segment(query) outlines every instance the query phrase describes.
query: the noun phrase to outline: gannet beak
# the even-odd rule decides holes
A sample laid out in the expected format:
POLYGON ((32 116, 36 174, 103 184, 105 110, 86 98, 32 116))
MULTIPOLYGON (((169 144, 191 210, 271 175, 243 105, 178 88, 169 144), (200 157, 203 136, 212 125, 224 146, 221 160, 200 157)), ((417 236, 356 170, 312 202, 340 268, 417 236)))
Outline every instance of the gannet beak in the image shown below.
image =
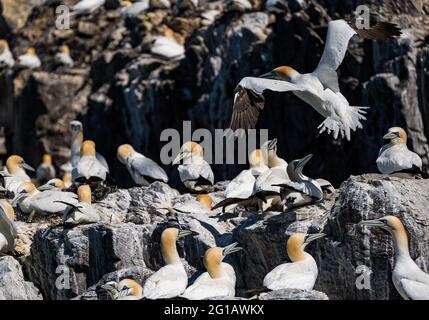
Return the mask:
POLYGON ((47 184, 41 186, 37 189, 40 191, 42 191, 51 190, 55 188, 54 186, 47 184))
POLYGON ((11 203, 12 207, 16 207, 16 206, 20 200, 26 197, 27 195, 27 193, 18 193, 13 199, 11 203))
POLYGON ((178 239, 182 238, 187 236, 197 234, 190 230, 179 230, 179 232, 177 238, 178 239))
POLYGON ((174 160, 172 164, 175 165, 180 163, 180 162, 184 157, 184 153, 182 152, 180 152, 176 158, 174 160))
POLYGON ((236 242, 224 247, 222 252, 223 256, 227 256, 228 255, 239 251, 243 249, 243 248, 236 246, 240 243, 236 242))
POLYGON ((276 146, 278 141, 277 138, 275 138, 269 142, 268 146, 268 150, 273 150, 276 146))
POLYGON ((117 289, 117 285, 113 282, 108 282, 103 285, 101 285, 101 288, 105 290, 110 290, 108 291, 115 289, 117 289))
POLYGON ((28 163, 23 162, 20 166, 22 166, 20 167, 26 170, 33 171, 34 173, 35 169, 34 168, 27 164, 28 163))
POLYGON ((394 132, 390 132, 386 134, 383 137, 384 140, 389 140, 394 139, 399 137, 400 136, 396 133, 394 132))
POLYGON ((313 154, 310 154, 305 157, 299 160, 298 165, 299 168, 303 168, 309 161, 313 156, 313 154))
POLYGON ((4 178, 8 177, 12 177, 14 176, 7 173, 3 172, 2 174, 1 172, 1 176, 4 178))
POLYGON ((310 234, 306 237, 305 242, 305 244, 309 244, 311 242, 324 237, 327 235, 324 233, 317 233, 315 234, 310 234))
POLYGON ((364 220, 359 223, 361 225, 363 225, 369 227, 382 227, 380 228, 386 227, 385 223, 377 219, 373 220, 364 220))
POLYGON ((270 79, 275 79, 273 80, 277 79, 277 75, 274 71, 270 71, 270 72, 264 74, 260 76, 259 77, 259 78, 270 79))

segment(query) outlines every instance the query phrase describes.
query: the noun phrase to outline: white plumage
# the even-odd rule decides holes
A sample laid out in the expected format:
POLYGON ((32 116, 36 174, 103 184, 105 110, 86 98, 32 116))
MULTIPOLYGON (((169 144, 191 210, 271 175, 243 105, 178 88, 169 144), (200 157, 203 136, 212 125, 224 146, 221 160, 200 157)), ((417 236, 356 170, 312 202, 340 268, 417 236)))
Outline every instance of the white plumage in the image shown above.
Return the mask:
POLYGON ((95 156, 82 156, 79 161, 77 167, 72 170, 73 182, 81 178, 88 180, 91 178, 95 178, 102 181, 105 181, 108 173, 108 171, 95 156))
POLYGON ((184 57, 185 50, 183 46, 177 42, 174 38, 170 37, 160 36, 156 36, 153 44, 151 49, 151 53, 164 57, 168 59, 179 59, 184 57))
POLYGON ((18 57, 18 61, 21 66, 24 66, 30 69, 35 69, 41 67, 41 61, 38 56, 34 53, 33 52, 29 52, 25 54, 18 57))
POLYGON ((100 7, 105 4, 105 0, 82 0, 75 4, 72 8, 72 14, 90 14, 92 13, 100 7))
POLYGON ((15 65, 15 61, 13 57, 13 55, 9 48, 9 46, 6 40, 0 40, 0 67, 6 66, 7 67, 11 68, 15 65))

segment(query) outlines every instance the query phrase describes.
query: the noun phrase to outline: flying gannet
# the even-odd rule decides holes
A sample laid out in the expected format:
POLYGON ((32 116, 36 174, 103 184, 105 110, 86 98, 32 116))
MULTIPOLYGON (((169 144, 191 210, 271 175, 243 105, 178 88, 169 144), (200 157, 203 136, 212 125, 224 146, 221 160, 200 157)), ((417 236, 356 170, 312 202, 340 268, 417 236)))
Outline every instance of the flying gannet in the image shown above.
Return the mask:
POLYGON ((105 181, 109 172, 107 168, 96 158, 96 154, 95 143, 91 140, 87 140, 82 143, 80 160, 75 168, 73 168, 72 175, 74 182, 97 181, 105 181))
POLYGON ((32 167, 25 163, 24 159, 17 155, 9 156, 6 162, 6 168, 4 172, 6 176, 4 177, 5 187, 8 190, 16 193, 18 189, 22 183, 31 181, 30 177, 27 174, 25 170, 36 171, 32 167))
POLYGON ((364 115, 366 113, 363 107, 350 106, 346 98, 341 94, 338 83, 338 79, 336 71, 344 58, 350 38, 357 34, 370 39, 386 39, 392 36, 400 34, 400 30, 393 24, 386 22, 379 22, 370 29, 354 29, 355 25, 344 20, 335 20, 328 23, 328 32, 323 54, 318 66, 312 73, 302 74, 288 66, 281 66, 259 77, 244 77, 235 89, 233 111, 230 126, 233 130, 240 128, 247 129, 255 127, 260 112, 264 107, 264 98, 262 94, 266 90, 281 92, 290 91, 310 105, 326 119, 322 123, 319 127, 320 134, 325 131, 332 133, 335 139, 340 135, 350 141, 350 132, 362 127, 361 121, 366 119, 364 115))
POLYGON ((277 290, 290 288, 306 290, 312 290, 318 275, 318 270, 316 262, 312 256, 304 251, 305 247, 311 242, 326 235, 322 233, 312 234, 295 233, 288 238, 287 245, 287 252, 289 257, 292 262, 279 265, 266 275, 263 281, 263 285, 270 290, 277 290))
POLYGON ((27 48, 27 53, 18 57, 18 61, 19 65, 26 67, 30 69, 35 69, 41 67, 41 62, 39 58, 36 53, 36 50, 33 48, 27 48))
POLYGON ((203 148, 198 143, 192 142, 186 142, 181 148, 181 150, 179 154, 173 162, 173 166, 183 160, 183 163, 178 166, 179 175, 182 182, 188 189, 199 192, 200 191, 205 191, 213 185, 214 181, 214 174, 209 164, 204 160, 203 155, 204 155, 203 148))
POLYGON ((67 67, 72 67, 74 66, 74 62, 70 55, 70 48, 66 45, 62 45, 61 47, 60 45, 59 51, 55 56, 55 61, 59 64, 63 65, 67 67))
POLYGON ((15 214, 13 209, 11 205, 7 201, 2 199, 0 202, 0 253, 5 253, 9 252, 13 250, 15 246, 15 241, 17 237, 17 230, 14 223, 15 218, 15 214))
POLYGON ((9 47, 7 40, 1 39, 0 40, 0 67, 6 66, 10 68, 11 68, 15 65, 15 61, 9 47))
POLYGON ((378 227, 389 232, 393 237, 396 257, 395 258, 395 263, 392 275, 392 280, 397 290, 404 300, 429 300, 429 274, 422 271, 412 259, 410 256, 408 245, 408 239, 406 231, 401 221, 397 217, 391 216, 386 216, 375 220, 362 221, 361 224, 370 227, 378 227))
POLYGON ((149 277, 145 282, 143 288, 143 296, 148 299, 166 299, 176 297, 182 294, 185 290, 188 282, 187 275, 176 248, 176 241, 181 238, 192 234, 192 232, 188 230, 180 230, 176 228, 167 228, 162 232, 161 239, 161 249, 163 258, 166 265, 149 277))
POLYGON ((181 296, 190 300, 201 300, 216 297, 235 297, 235 292, 236 276, 233 267, 229 264, 222 261, 228 255, 243 249, 241 247, 237 247, 238 243, 236 242, 223 248, 217 247, 211 248, 206 251, 203 261, 207 271, 198 277, 191 286, 189 286, 181 296))
POLYGON ((62 191, 65 189, 65 185, 64 181, 58 178, 55 178, 48 181, 44 184, 37 188, 40 191, 51 190, 55 190, 62 191))
POLYGON ((79 15, 90 14, 97 10, 97 9, 105 4, 105 0, 81 0, 72 7, 72 10, 71 15, 79 15))
POLYGON ((124 144, 118 147, 117 153, 117 157, 120 162, 125 165, 128 171, 132 177, 135 183, 142 186, 147 186, 151 183, 155 181, 161 181, 168 184, 168 177, 166 173, 157 163, 141 154, 135 151, 131 145, 127 144, 124 144))
POLYGON ((124 279, 118 282, 114 281, 108 282, 100 287, 104 288, 108 292, 112 300, 139 300, 143 298, 143 289, 141 285, 134 280, 130 279, 124 279))
POLYGON ((65 201, 55 201, 68 205, 64 212, 63 219, 63 224, 68 225, 91 224, 100 221, 100 216, 92 205, 92 195, 90 187, 87 185, 83 185, 78 187, 77 193, 79 202, 77 204, 73 203, 69 203, 65 201))
POLYGON ((384 174, 389 174, 399 172, 407 172, 422 173, 422 160, 418 155, 407 148, 407 135, 404 129, 398 127, 394 127, 389 129, 387 133, 382 138, 386 140, 390 140, 390 142, 382 147, 379 152, 379 155, 376 161, 379 171, 384 174))
POLYGON ((43 157, 42 162, 38 167, 36 171, 36 175, 37 181, 41 184, 55 178, 56 174, 56 170, 52 164, 52 156, 49 154, 44 154, 43 157))

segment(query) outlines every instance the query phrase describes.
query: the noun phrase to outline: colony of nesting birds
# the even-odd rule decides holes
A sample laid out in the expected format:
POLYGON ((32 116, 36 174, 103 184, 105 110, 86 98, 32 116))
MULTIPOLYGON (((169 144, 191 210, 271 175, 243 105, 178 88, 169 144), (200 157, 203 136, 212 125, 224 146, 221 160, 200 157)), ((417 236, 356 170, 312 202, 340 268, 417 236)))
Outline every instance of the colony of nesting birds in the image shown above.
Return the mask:
MULTIPOLYGON (((83 126, 79 121, 72 121, 69 126, 72 132, 70 161, 61 167, 65 174, 61 179, 57 177, 50 154, 44 155, 42 164, 35 170, 18 155, 10 155, 1 174, 3 182, 1 188, 3 198, 0 203, 0 252, 7 254, 13 250, 17 236, 14 220, 16 211, 26 215, 29 222, 36 216, 62 215, 62 225, 69 227, 100 222, 100 217, 92 205, 93 200, 106 195, 114 184, 109 175, 109 165, 91 140, 85 140, 83 126), (27 171, 35 171, 35 179, 30 178, 27 171), (94 192, 102 194, 94 197, 94 192)), ((400 35, 400 30, 390 22, 377 21, 368 29, 357 29, 355 22, 340 19, 329 23, 325 49, 317 69, 310 74, 302 74, 288 66, 281 66, 259 77, 246 77, 237 85, 230 127, 235 130, 253 128, 264 105, 263 91, 290 91, 310 105, 325 118, 319 130, 350 141, 352 132, 363 127, 366 107, 351 107, 339 89, 336 71, 343 59, 350 39, 355 35, 378 40, 400 35)), ((249 167, 229 182, 224 191, 224 199, 213 205, 209 192, 216 181, 210 165, 204 158, 204 150, 198 143, 191 141, 184 143, 174 162, 184 186, 192 193, 198 195, 194 203, 184 210, 205 209, 232 211, 239 207, 254 208, 261 214, 268 210, 287 212, 295 208, 321 202, 333 188, 328 181, 308 177, 302 173, 312 154, 288 163, 277 155, 277 138, 267 142, 249 154, 249 167)), ((222 261, 226 256, 241 250, 238 242, 222 247, 214 247, 207 250, 203 258, 206 269, 192 284, 188 285, 188 277, 176 248, 176 240, 194 234, 178 225, 164 229, 160 239, 161 251, 165 264, 142 284, 130 279, 108 282, 102 287, 114 299, 160 299, 180 297, 188 299, 200 299, 235 296, 236 276, 232 266, 222 261)), ((393 235, 396 253, 396 262, 392 277, 396 289, 404 299, 429 299, 429 275, 423 272, 410 257, 406 230, 398 217, 386 216, 376 220, 362 221, 363 226, 382 228, 393 235)), ((261 284, 261 290, 297 289, 312 290, 317 278, 318 267, 313 257, 304 250, 310 242, 324 237, 323 233, 311 234, 294 233, 287 241, 287 253, 291 262, 279 265, 267 274, 261 284)), ((420 179, 427 177, 422 170, 422 159, 407 148, 407 134, 401 127, 393 127, 382 137, 389 142, 382 147, 376 162, 381 174, 420 179)), ((162 167, 136 150, 128 143, 117 148, 117 157, 126 168, 136 185, 145 187, 156 181, 168 182, 168 176, 162 167)), ((183 55, 183 48, 173 37, 159 37, 153 49, 154 53, 173 58, 183 55)), ((105 0, 82 0, 73 7, 73 15, 88 14, 104 5, 105 0)), ((123 2, 122 15, 135 14, 148 9, 153 1, 123 2)), ((18 57, 18 64, 28 68, 38 68, 42 63, 31 47, 25 55, 18 57)), ((3 65, 13 69, 15 61, 5 40, 0 40, 3 49, 0 58, 3 65)), ((68 47, 63 46, 55 58, 66 66, 73 66, 68 47)), ((177 209, 169 208, 169 219, 173 221, 177 209)), ((169 1, 158 1, 157 5, 170 6, 169 1)), ((232 1, 237 5, 246 5, 246 1, 232 1)), ((189 1, 189 5, 197 6, 199 1, 189 1)))

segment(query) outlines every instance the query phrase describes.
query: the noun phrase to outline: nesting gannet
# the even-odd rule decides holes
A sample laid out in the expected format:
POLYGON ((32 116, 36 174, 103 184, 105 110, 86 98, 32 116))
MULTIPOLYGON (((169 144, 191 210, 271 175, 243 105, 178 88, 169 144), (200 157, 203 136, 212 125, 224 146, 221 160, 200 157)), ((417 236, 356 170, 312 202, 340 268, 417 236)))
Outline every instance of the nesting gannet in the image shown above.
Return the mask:
POLYGON ((25 170, 36 171, 32 167, 25 163, 24 159, 21 156, 13 155, 7 158, 6 164, 6 168, 5 172, 6 176, 4 178, 5 184, 5 188, 10 191, 16 193, 18 189, 22 183, 31 181, 30 177, 27 174, 25 170))
POLYGON ((63 219, 63 224, 67 225, 71 225, 88 224, 95 223, 99 221, 100 217, 96 210, 92 205, 92 196, 90 187, 87 185, 83 185, 78 187, 77 193, 79 202, 76 204, 72 203, 68 203, 65 201, 57 201, 68 206, 64 212, 63 219))
POLYGON ((387 216, 374 220, 361 221, 361 224, 371 227, 379 227, 389 232, 393 236, 395 251, 395 263, 392 275, 392 279, 396 289, 405 300, 429 300, 429 274, 422 271, 412 259, 410 256, 408 245, 408 239, 406 231, 402 223, 397 217, 391 216, 387 216))
POLYGON ((152 181, 162 181, 167 184, 168 178, 166 173, 157 163, 141 154, 135 151, 131 145, 127 144, 124 144, 118 147, 117 154, 118 160, 125 165, 128 171, 136 184, 145 186, 149 185, 152 181))
POLYGON ((390 174, 395 172, 408 171, 418 173, 420 173, 422 169, 422 160, 418 155, 407 148, 407 135, 404 129, 398 127, 394 127, 389 129, 387 133, 382 138, 386 140, 390 140, 390 142, 382 147, 379 152, 379 155, 376 161, 379 171, 384 174, 390 174))
POLYGON ((91 14, 92 13, 100 7, 104 5, 105 4, 105 0, 81 0, 72 7, 72 10, 71 15, 91 14))
POLYGON ((44 153, 42 162, 38 167, 36 171, 36 177, 39 183, 43 183, 50 180, 55 178, 56 174, 56 170, 52 164, 52 156, 49 154, 45 154, 44 153))
POLYGON ((142 299, 143 295, 143 289, 141 285, 134 280, 130 279, 124 279, 118 282, 113 281, 108 282, 100 287, 104 288, 108 292, 112 300, 138 300, 142 299))
POLYGON ((215 297, 235 297, 235 292, 236 276, 233 267, 229 264, 222 261, 228 255, 243 249, 241 247, 237 247, 238 243, 236 242, 223 248, 217 247, 211 248, 207 250, 204 256, 204 265, 208 271, 198 277, 192 285, 187 288, 181 296, 190 300, 200 300, 215 297))
POLYGON ((0 253, 5 253, 9 252, 13 250, 15 246, 15 241, 17 237, 17 231, 15 225, 14 226, 15 215, 14 211, 11 205, 5 200, 0 200, 0 253))
POLYGON ((66 45, 62 45, 61 47, 60 45, 59 51, 55 56, 55 61, 59 64, 69 67, 73 67, 74 63, 74 62, 70 55, 70 48, 66 45))
POLYGON ((48 181, 44 184, 39 187, 38 188, 39 191, 52 190, 56 190, 63 191, 65 188, 65 184, 63 180, 56 178, 55 178, 48 181))
POLYGON ((183 160, 183 163, 178 166, 179 175, 182 182, 188 189, 196 191, 204 191, 214 184, 214 175, 210 166, 203 158, 203 148, 198 143, 192 142, 186 142, 181 148, 181 150, 179 154, 173 162, 173 166, 183 160))
POLYGON ((326 119, 319 125, 320 132, 332 133, 335 139, 340 135, 350 141, 350 132, 362 127, 361 121, 366 119, 364 116, 365 112, 363 107, 350 106, 348 101, 340 92, 336 70, 344 58, 350 38, 356 34, 372 39, 385 39, 391 36, 400 34, 400 30, 393 24, 386 22, 379 22, 370 29, 354 29, 355 25, 344 20, 335 20, 328 23, 328 32, 324 52, 317 68, 312 73, 302 74, 288 66, 281 66, 259 77, 246 77, 242 79, 235 90, 234 105, 230 126, 234 130, 238 128, 246 129, 255 127, 259 113, 264 107, 264 98, 262 94, 266 90, 281 92, 290 91, 310 105, 326 119))
POLYGON ((96 154, 95 143, 91 140, 87 140, 82 143, 81 152, 81 157, 77 165, 72 172, 73 181, 105 181, 109 172, 107 168, 96 158, 96 154))
POLYGON ((0 67, 6 66, 10 68, 11 68, 15 65, 15 61, 9 47, 7 40, 0 39, 0 67))
POLYGON ((149 0, 140 0, 142 1, 135 2, 133 3, 129 1, 122 1, 121 3, 121 7, 119 10, 120 14, 124 17, 131 16, 135 16, 149 9, 149 0))
POLYGON ((35 69, 41 67, 41 62, 38 56, 37 57, 36 50, 33 48, 27 48, 27 53, 18 57, 18 61, 19 65, 24 66, 31 69, 35 69))
POLYGON ((62 180, 64 184, 64 189, 69 189, 71 187, 72 183, 72 176, 71 172, 66 172, 63 176, 62 180))
POLYGON ((312 234, 295 233, 288 238, 287 245, 287 252, 289 257, 292 262, 279 265, 266 275, 263 281, 264 286, 271 290, 277 290, 290 288, 306 290, 312 290, 318 275, 318 270, 316 262, 312 256, 304 251, 305 247, 311 242, 326 235, 322 233, 312 234))
POLYGON ((164 57, 168 59, 180 59, 184 57, 185 50, 183 45, 179 44, 173 37, 163 36, 155 36, 153 44, 151 48, 151 53, 157 55, 164 57))
POLYGON ((182 294, 185 290, 188 282, 187 275, 176 248, 176 241, 180 238, 192 234, 192 232, 188 230, 180 230, 176 228, 167 228, 162 232, 161 239, 161 249, 163 258, 166 265, 149 277, 144 284, 143 289, 143 296, 148 299, 166 299, 176 297, 182 294))
POLYGON ((208 194, 199 194, 194 200, 184 201, 186 202, 174 206, 173 210, 184 213, 196 213, 207 214, 211 212, 213 201, 212 197, 208 194))

